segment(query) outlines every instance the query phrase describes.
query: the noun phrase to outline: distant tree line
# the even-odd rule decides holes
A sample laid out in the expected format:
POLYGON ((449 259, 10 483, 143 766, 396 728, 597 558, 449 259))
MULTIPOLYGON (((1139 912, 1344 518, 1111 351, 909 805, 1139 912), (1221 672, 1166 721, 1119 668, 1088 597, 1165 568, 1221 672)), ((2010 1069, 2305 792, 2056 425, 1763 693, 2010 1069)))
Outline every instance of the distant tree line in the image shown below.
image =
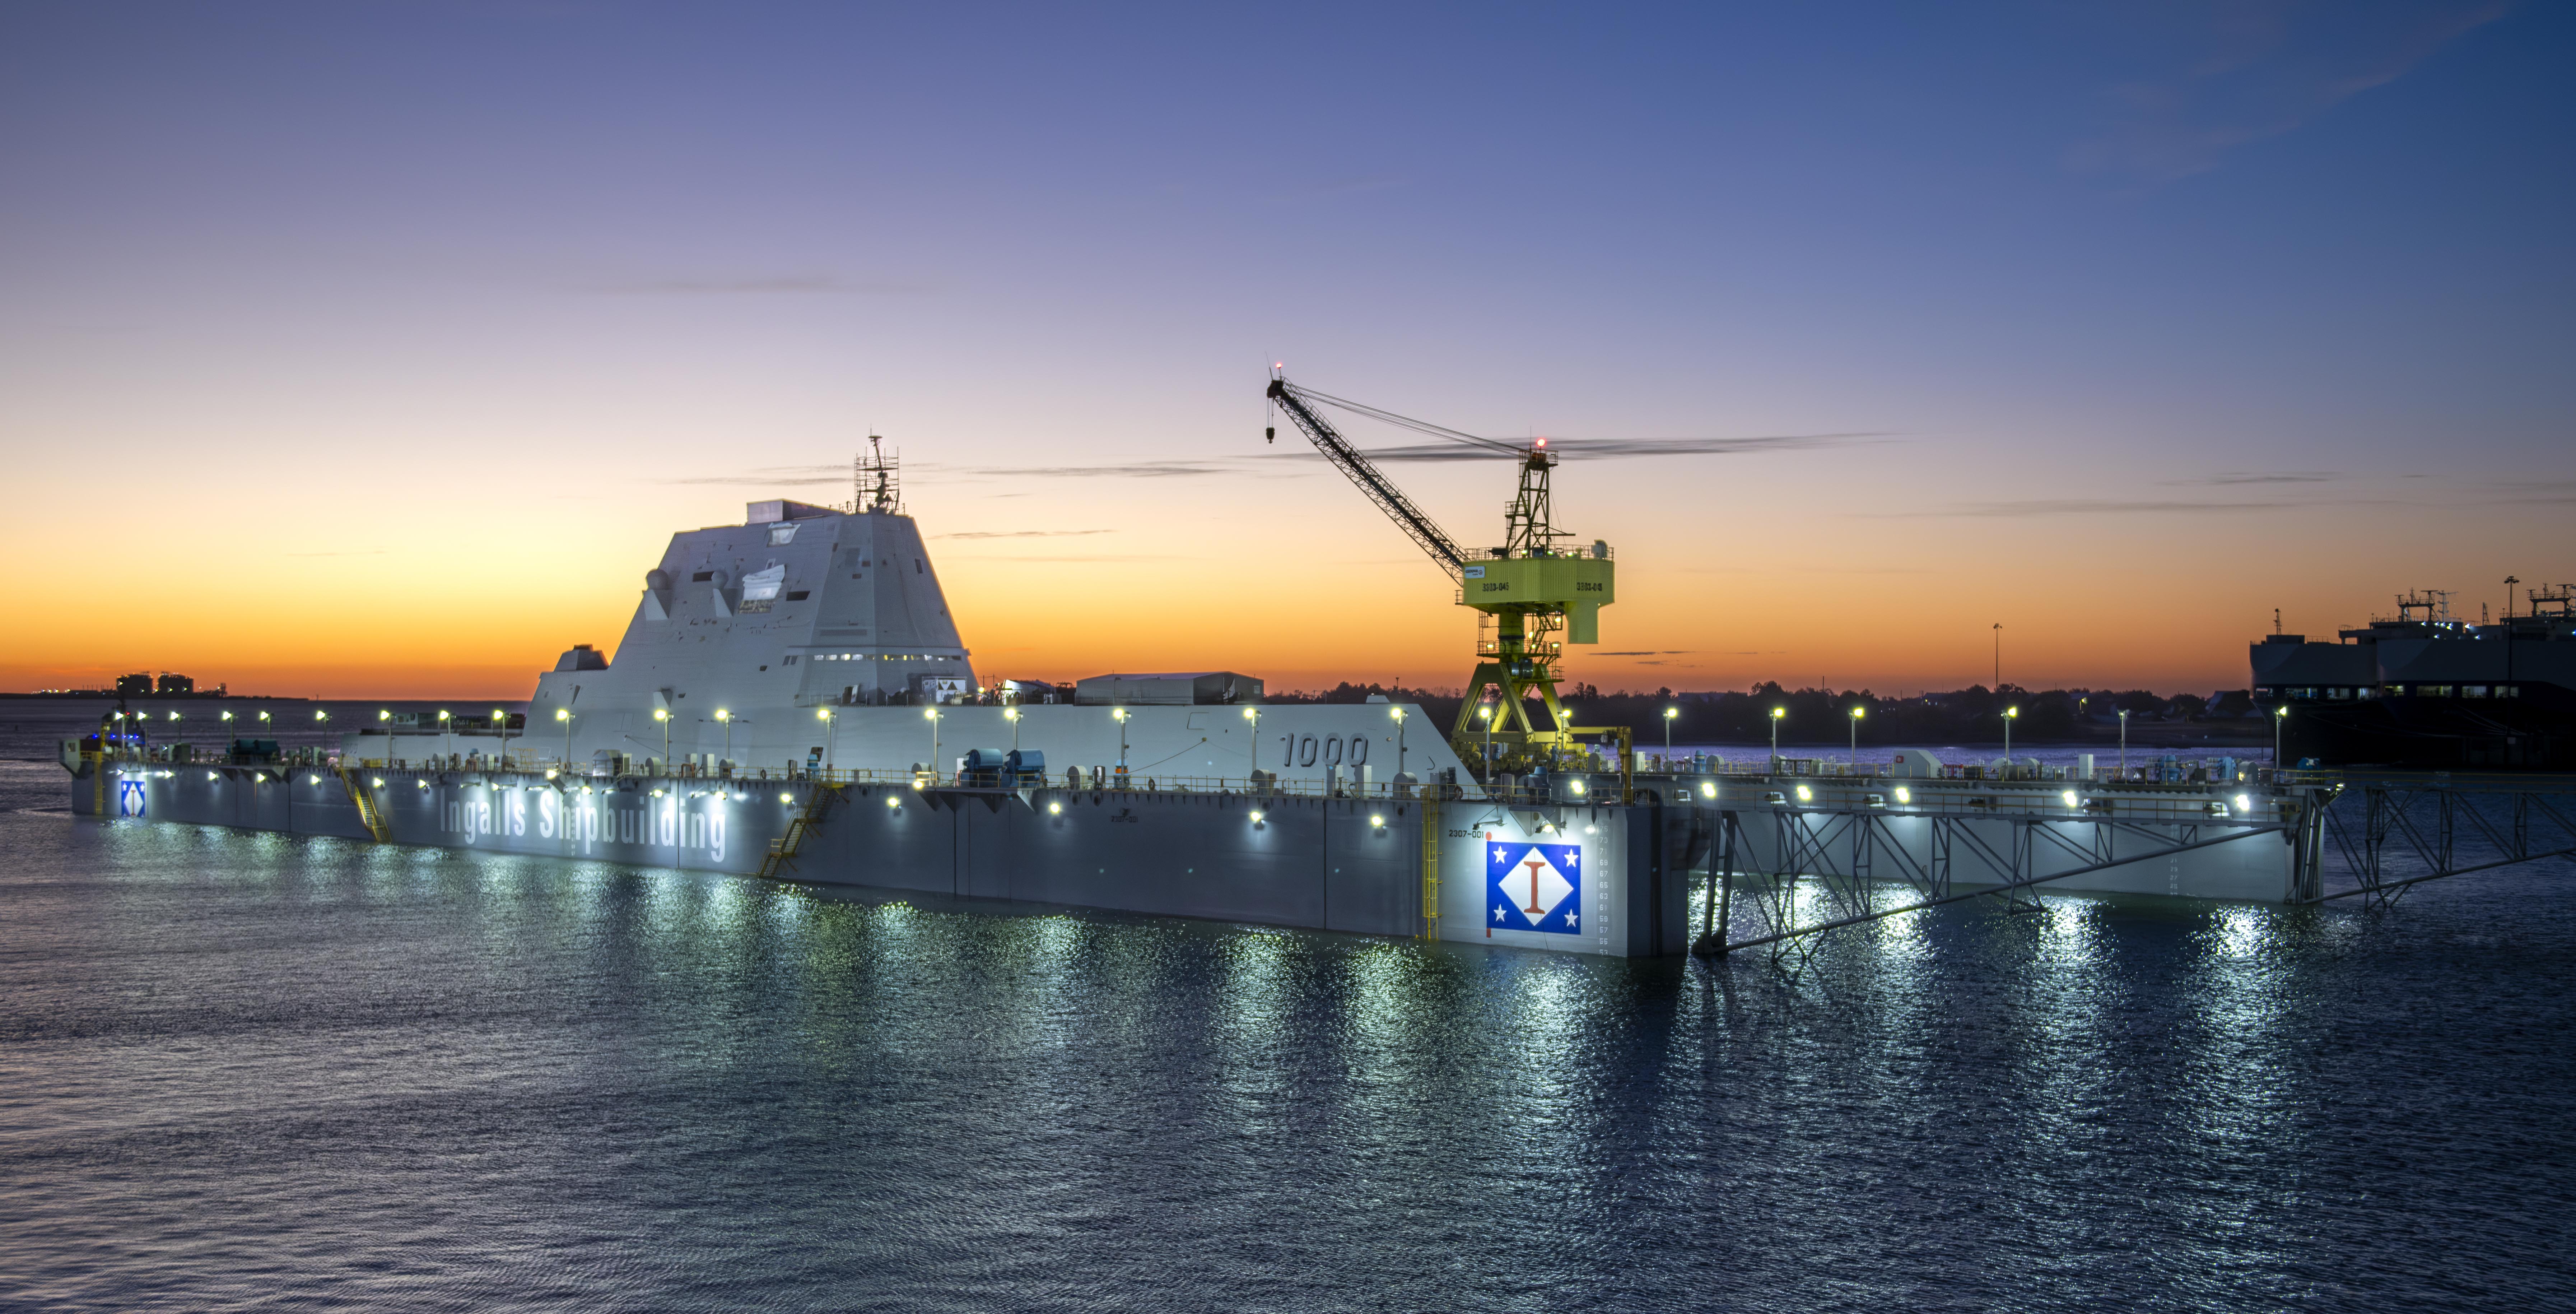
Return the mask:
MULTIPOLYGON (((2027 743, 2097 738, 2126 709, 2134 723, 2259 717, 2246 691, 2227 691, 2214 700, 2190 693, 2163 696, 2144 690, 2028 689, 2010 684, 1887 698, 1866 690, 1790 689, 1768 682, 1743 692, 1603 691, 1579 682, 1559 691, 1579 725, 1628 727, 1640 751, 1663 743, 1668 708, 1674 744, 1769 743, 1773 708, 1782 709, 1780 743, 1814 744, 1848 742, 1852 709, 1860 709, 1861 744, 2001 743, 2006 708, 2017 709, 2011 736, 2027 743)), ((1325 692, 1271 692, 1270 703, 1362 704, 1372 696, 1416 704, 1444 730, 1454 722, 1463 699, 1462 689, 1434 690, 1344 682, 1325 692)), ((1528 706, 1534 724, 1545 724, 1543 710, 1534 701, 1528 706)))

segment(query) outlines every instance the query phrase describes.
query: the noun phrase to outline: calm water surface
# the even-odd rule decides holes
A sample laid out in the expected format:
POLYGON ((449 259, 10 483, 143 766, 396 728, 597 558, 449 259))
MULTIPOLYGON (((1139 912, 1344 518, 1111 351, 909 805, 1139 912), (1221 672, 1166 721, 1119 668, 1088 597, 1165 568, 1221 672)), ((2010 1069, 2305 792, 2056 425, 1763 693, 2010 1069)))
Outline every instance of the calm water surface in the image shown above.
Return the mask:
POLYGON ((2391 915, 2066 898, 2015 921, 1959 907, 1835 941, 1794 980, 1749 960, 1720 971, 1157 920, 971 911, 669 871, 66 819, 59 769, 0 762, 0 1300, 7 1308, 1222 1309, 2547 1309, 2574 1305, 2576 874, 2561 868, 2424 886, 2391 915))

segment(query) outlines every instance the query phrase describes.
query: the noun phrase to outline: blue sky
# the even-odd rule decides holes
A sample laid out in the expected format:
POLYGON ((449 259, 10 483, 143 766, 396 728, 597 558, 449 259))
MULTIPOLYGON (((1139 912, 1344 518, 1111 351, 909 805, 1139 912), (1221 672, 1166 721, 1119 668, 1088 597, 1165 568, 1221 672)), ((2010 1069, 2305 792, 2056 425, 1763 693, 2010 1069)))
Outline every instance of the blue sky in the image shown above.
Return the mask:
MULTIPOLYGON (((1784 437, 1764 454, 1568 463, 1560 494, 1577 529, 1621 542, 1622 604, 1586 677, 1603 684, 1965 683, 1996 618, 2036 636, 2034 680, 2241 683, 2242 644, 2277 605, 2308 630, 2358 622, 2396 588, 2569 575, 2569 467, 2571 24, 2563 5, 2357 4, 1235 9, 550 6, 18 6, 0 18, 1 435, 22 474, 19 553, 58 561, 104 458, 138 517, 262 508, 332 536, 300 564, 250 562, 157 603, 209 621, 193 661, 323 680, 441 649, 473 691, 503 691, 574 639, 612 639, 660 538, 768 489, 831 496, 830 469, 871 426, 903 443, 925 526, 971 537, 944 555, 974 642, 1027 663, 1208 664, 1436 682, 1459 642, 1440 582, 1348 487, 1256 445, 1265 364, 1335 393, 1493 435, 1784 437), (461 646, 426 605, 351 599, 316 647, 308 600, 365 581, 390 597, 482 599, 489 635, 461 646), (1298 565, 1253 606, 1228 572, 1247 550, 1298 565), (1277 655, 1270 606, 1340 618, 1277 655), (492 492, 429 505, 393 489, 492 492)), ((8 681, 142 661, 173 645, 124 602, 45 584, 29 604, 59 624, 0 651, 8 681)), ((1509 473, 1405 465, 1408 486, 1467 539, 1493 518, 1509 473)))

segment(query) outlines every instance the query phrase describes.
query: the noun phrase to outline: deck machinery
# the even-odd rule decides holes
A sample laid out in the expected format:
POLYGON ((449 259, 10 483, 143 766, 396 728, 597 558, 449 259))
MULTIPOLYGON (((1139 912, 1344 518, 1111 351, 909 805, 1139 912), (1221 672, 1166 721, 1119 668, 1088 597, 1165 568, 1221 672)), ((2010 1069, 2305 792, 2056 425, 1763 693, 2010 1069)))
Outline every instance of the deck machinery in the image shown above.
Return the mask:
POLYGON ((1599 608, 1615 601, 1615 562, 1607 542, 1568 547, 1571 534, 1553 527, 1549 476, 1558 459, 1540 437, 1523 446, 1451 430, 1303 388, 1275 374, 1266 395, 1324 455, 1420 546, 1457 584, 1456 602, 1479 613, 1477 662, 1450 739, 1462 760, 1481 763, 1485 777, 1554 763, 1582 735, 1616 739, 1623 799, 1634 772, 1629 728, 1576 726, 1556 691, 1564 643, 1597 644, 1599 608), (1462 548, 1317 411, 1327 405, 1515 460, 1519 487, 1506 513, 1504 543, 1481 551, 1462 548), (1532 698, 1541 704, 1547 724, 1536 724, 1527 705, 1532 698))

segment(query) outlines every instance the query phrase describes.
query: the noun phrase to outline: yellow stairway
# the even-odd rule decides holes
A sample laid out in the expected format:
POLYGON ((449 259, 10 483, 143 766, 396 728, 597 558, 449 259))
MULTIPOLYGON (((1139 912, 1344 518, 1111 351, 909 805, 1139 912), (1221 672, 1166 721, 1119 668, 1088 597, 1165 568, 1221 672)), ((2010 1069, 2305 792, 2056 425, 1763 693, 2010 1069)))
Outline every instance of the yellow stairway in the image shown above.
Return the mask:
POLYGON ((1424 797, 1421 804, 1422 852, 1422 881, 1423 939, 1435 941, 1439 939, 1439 866, 1442 836, 1441 808, 1436 794, 1424 797))
POLYGON ((762 879, 775 879, 782 867, 792 870, 794 857, 808 831, 819 824, 829 799, 836 792, 835 787, 817 784, 812 788, 802 812, 791 820, 785 835, 771 842, 758 874, 762 879))
POLYGON ((337 770, 361 820, 377 843, 391 842, 390 831, 369 788, 361 786, 352 770, 344 765, 337 770))

